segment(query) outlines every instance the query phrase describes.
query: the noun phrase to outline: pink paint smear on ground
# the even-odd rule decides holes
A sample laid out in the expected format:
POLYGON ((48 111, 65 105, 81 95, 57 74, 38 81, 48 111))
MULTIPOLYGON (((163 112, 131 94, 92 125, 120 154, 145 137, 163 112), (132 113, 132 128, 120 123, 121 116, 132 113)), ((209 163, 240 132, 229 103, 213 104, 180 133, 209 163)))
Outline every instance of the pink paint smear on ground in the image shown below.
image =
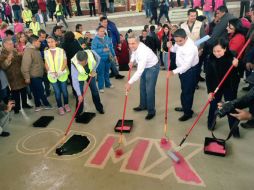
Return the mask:
POLYGON ((149 144, 149 141, 147 140, 140 140, 135 147, 129 159, 127 164, 126 169, 137 171, 138 171, 141 164, 142 159, 143 161, 144 156, 149 144))
POLYGON ((105 142, 100 148, 95 156, 91 161, 91 164, 97 165, 101 165, 107 156, 115 141, 115 138, 113 137, 109 137, 105 142))
POLYGON ((169 150, 173 147, 172 146, 169 140, 165 138, 162 138, 160 143, 160 147, 165 150, 169 150))
POLYGON ((215 142, 211 142, 209 145, 205 146, 204 150, 206 151, 218 153, 225 154, 226 152, 226 151, 223 146, 224 145, 221 145, 215 142))
POLYGON ((188 164, 185 160, 183 156, 178 153, 175 153, 176 155, 180 160, 179 162, 173 162, 173 164, 175 171, 176 175, 182 180, 184 181, 193 182, 197 184, 198 184, 202 183, 201 179, 194 173, 188 164))

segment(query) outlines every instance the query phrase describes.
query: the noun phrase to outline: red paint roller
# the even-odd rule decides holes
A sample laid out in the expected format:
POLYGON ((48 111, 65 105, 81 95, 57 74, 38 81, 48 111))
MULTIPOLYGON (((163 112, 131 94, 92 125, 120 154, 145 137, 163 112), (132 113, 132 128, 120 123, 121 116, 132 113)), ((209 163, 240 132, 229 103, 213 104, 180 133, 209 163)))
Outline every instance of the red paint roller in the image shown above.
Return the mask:
MULTIPOLYGON (((128 99, 128 93, 126 90, 125 95, 125 97, 124 106, 122 118, 121 124, 120 137, 119 135, 118 145, 115 149, 115 155, 118 157, 122 155, 123 154, 123 150, 122 150, 121 146, 123 142, 123 131, 125 126, 124 125, 125 118, 126 112, 127 103, 128 99)), ((128 73, 128 80, 129 82, 130 78, 132 67, 130 67, 128 73)))

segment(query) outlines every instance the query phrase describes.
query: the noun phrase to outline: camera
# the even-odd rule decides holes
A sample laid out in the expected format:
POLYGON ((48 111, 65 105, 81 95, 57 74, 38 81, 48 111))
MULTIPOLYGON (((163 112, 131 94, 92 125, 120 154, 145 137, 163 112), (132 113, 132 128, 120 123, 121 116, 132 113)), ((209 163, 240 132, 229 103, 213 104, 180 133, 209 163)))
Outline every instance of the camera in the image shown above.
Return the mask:
POLYGON ((232 101, 228 101, 224 103, 223 102, 222 108, 217 110, 217 113, 216 114, 221 118, 230 113, 233 113, 235 109, 235 107, 232 101))

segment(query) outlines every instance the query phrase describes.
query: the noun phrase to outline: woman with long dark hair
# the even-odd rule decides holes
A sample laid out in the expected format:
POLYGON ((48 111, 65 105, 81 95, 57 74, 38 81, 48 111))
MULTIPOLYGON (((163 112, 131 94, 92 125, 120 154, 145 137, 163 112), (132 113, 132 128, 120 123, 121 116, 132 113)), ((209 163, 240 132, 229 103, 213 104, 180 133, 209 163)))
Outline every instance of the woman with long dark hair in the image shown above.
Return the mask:
MULTIPOLYGON (((211 100, 209 111, 208 120, 208 129, 211 130, 215 117, 215 112, 217 108, 217 104, 221 101, 223 95, 225 100, 225 101, 229 101, 233 100, 237 98, 237 94, 238 86, 240 79, 237 68, 233 68, 233 69, 213 99, 212 98, 212 94, 232 64, 236 67, 238 66, 238 61, 231 52, 228 48, 228 43, 226 39, 220 39, 216 41, 213 47, 213 53, 210 55, 206 73, 206 78, 207 90, 209 95, 209 99, 211 100)), ((230 129, 232 128, 236 120, 233 116, 228 115, 228 120, 230 129)), ((233 132, 233 137, 240 137, 239 128, 235 128, 233 132)))
POLYGON ((236 18, 232 18, 234 19, 229 20, 227 28, 229 41, 229 50, 231 50, 234 55, 237 56, 240 52, 244 45, 246 40, 244 35, 244 31, 240 19, 236 18))

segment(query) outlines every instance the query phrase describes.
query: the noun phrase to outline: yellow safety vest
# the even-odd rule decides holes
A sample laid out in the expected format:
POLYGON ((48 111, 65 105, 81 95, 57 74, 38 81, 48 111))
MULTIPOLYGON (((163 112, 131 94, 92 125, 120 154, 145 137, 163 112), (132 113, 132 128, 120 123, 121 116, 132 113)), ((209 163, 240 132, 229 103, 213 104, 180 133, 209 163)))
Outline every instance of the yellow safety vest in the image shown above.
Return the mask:
MULTIPOLYGON (((79 64, 75 54, 75 56, 71 59, 71 61, 74 65, 78 71, 78 81, 86 81, 90 73, 86 73, 86 72, 83 66, 79 64)), ((91 72, 92 72, 96 65, 97 64, 93 54, 91 50, 83 50, 87 53, 88 57, 88 67, 90 71, 91 72)))
POLYGON ((38 22, 33 23, 35 22, 31 22, 29 26, 30 29, 32 29, 34 35, 38 36, 38 31, 40 30, 40 26, 38 22))
POLYGON ((59 16, 63 15, 63 6, 61 11, 59 3, 56 7, 56 15, 59 16))
POLYGON ((24 22, 31 22, 32 20, 32 14, 31 10, 24 10, 22 13, 22 17, 24 22))
MULTIPOLYGON (((56 49, 54 57, 54 59, 51 52, 50 53, 50 48, 49 50, 45 50, 44 53, 45 59, 48 65, 50 73, 51 72, 57 72, 61 71, 62 65, 63 67, 64 59, 64 50, 60 48, 56 47, 56 49)), ((53 83, 57 82, 57 80, 62 81, 60 82, 64 82, 68 79, 69 71, 67 68, 62 72, 66 72, 64 74, 60 76, 56 79, 57 78, 53 78, 49 73, 47 76, 50 82, 53 83)))

